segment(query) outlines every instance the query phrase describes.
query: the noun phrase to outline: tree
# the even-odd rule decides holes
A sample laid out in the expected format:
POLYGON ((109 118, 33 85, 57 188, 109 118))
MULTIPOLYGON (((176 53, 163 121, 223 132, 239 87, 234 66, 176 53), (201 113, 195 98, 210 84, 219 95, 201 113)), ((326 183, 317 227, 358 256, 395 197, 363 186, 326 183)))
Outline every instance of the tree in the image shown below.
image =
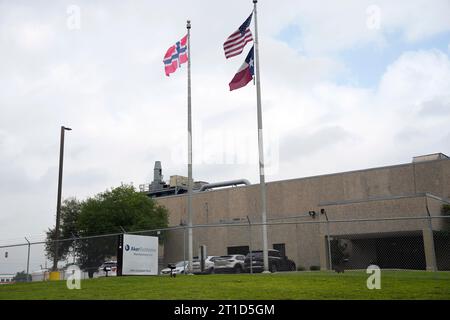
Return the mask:
MULTIPOLYGON (((133 186, 125 185, 121 185, 123 186, 106 191, 86 200, 82 205, 81 212, 78 218, 77 227, 80 236, 88 236, 101 234, 122 232, 124 228, 127 232, 163 228, 168 227, 168 212, 164 207, 157 205, 155 201, 142 193, 136 192, 133 186)), ((90 278, 102 263, 105 259, 116 255, 117 251, 117 236, 104 237, 88 239, 79 242, 80 262, 82 268, 88 271, 90 278)))
POLYGON ((12 279, 16 282, 24 282, 31 281, 31 275, 26 273, 25 271, 20 271, 22 272, 17 272, 14 278, 12 279))
MULTIPOLYGON (((73 241, 61 242, 60 257, 66 257, 71 250, 75 251, 81 268, 87 271, 91 278, 101 264, 108 258, 116 256, 117 252, 117 236, 105 236, 112 233, 121 233, 124 228, 127 232, 165 228, 168 226, 168 213, 167 209, 159 205, 152 199, 142 193, 136 192, 133 186, 122 185, 89 198, 82 202, 64 202, 65 211, 61 210, 61 216, 64 217, 61 222, 61 238, 82 237, 73 241), (106 235, 101 237, 84 238, 98 235, 106 235)), ((47 245, 47 254, 51 255, 53 249, 52 245, 47 245)), ((54 233, 52 229, 47 234, 48 243, 54 233)))
MULTIPOLYGON (((78 234, 77 225, 77 220, 80 214, 82 202, 74 198, 70 198, 63 201, 61 205, 60 219, 61 219, 59 234, 59 239, 68 239, 72 238, 78 234)), ((56 239, 55 228, 50 229, 45 233, 47 234, 46 247, 46 255, 49 260, 53 260, 55 247, 54 240, 56 239)), ((73 241, 62 241, 58 243, 58 255, 61 260, 63 260, 68 256, 69 252, 74 250, 74 246, 73 241)))
POLYGON ((85 236, 117 232, 121 232, 123 227, 127 232, 154 229, 167 227, 168 223, 168 216, 167 209, 158 205, 155 201, 144 194, 136 191, 133 186, 123 185, 122 186, 106 191, 86 200, 82 205, 81 214, 77 222, 77 226, 80 236, 85 236))

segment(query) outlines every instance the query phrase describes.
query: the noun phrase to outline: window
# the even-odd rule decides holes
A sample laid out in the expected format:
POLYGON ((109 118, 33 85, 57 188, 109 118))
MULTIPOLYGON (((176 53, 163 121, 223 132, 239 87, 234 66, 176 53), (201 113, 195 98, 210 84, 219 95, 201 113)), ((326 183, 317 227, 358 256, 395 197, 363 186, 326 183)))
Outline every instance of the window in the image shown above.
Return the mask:
POLYGON ((239 254, 246 255, 248 252, 249 254, 249 246, 234 246, 232 247, 227 247, 227 255, 234 255, 239 254))
POLYGON ((285 243, 282 243, 278 244, 273 244, 273 249, 278 250, 280 254, 281 258, 282 257, 286 256, 286 252, 285 243))

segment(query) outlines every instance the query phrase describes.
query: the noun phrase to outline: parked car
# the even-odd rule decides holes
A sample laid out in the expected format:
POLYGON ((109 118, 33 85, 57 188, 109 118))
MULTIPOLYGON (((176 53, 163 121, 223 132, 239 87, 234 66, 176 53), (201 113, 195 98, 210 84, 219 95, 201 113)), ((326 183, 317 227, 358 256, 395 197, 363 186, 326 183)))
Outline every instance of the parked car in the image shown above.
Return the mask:
POLYGON ((106 261, 99 267, 98 274, 100 276, 117 276, 117 261, 106 261))
MULTIPOLYGON (((175 268, 173 270, 173 274, 185 274, 187 271, 189 262, 187 261, 180 261, 175 264, 175 268)), ((167 267, 161 270, 161 275, 170 275, 171 271, 171 269, 167 267)))
MULTIPOLYGON (((286 271, 295 271, 296 267, 295 263, 291 260, 289 260, 287 256, 282 256, 279 250, 270 249, 268 250, 269 266, 269 272, 286 271)), ((250 259, 250 253, 246 255, 245 262, 245 268, 248 273, 250 270, 250 260, 252 260, 252 272, 262 272, 264 269, 263 252, 262 250, 252 251, 252 259, 250 259)))
POLYGON ((243 255, 224 255, 226 256, 221 256, 217 257, 214 261, 214 264, 215 272, 229 272, 240 273, 244 271, 245 269, 245 256, 243 255))
MULTIPOLYGON (((214 262, 217 257, 218 256, 207 256, 207 258, 205 260, 205 264, 203 274, 208 273, 210 274, 215 272, 215 269, 214 262)), ((195 274, 202 274, 200 261, 198 257, 194 257, 193 263, 192 266, 192 272, 195 274)))

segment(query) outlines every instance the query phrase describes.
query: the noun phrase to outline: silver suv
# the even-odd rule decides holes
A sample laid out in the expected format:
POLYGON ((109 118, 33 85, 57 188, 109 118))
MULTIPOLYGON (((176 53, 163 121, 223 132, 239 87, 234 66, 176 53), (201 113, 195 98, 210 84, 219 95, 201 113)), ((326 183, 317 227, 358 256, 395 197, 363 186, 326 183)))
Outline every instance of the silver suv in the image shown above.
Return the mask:
MULTIPOLYGON (((204 262, 204 268, 203 273, 206 273, 210 274, 215 272, 215 267, 214 262, 217 257, 215 256, 207 256, 207 257, 204 262)), ((192 273, 196 274, 200 274, 202 273, 201 269, 201 265, 200 261, 198 257, 194 257, 192 265, 192 273)))
POLYGON ((230 272, 239 273, 244 272, 245 268, 245 256, 243 255, 227 255, 218 257, 214 260, 214 264, 215 272, 230 272))

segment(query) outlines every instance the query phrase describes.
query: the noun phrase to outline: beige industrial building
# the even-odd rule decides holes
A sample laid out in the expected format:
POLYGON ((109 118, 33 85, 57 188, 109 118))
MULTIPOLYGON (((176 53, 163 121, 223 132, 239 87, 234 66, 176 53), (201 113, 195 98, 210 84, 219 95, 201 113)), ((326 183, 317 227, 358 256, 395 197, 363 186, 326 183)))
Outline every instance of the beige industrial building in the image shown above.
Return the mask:
MULTIPOLYGON (((279 249, 298 265, 307 268, 318 266, 325 270, 330 267, 331 252, 330 243, 339 239, 345 240, 348 257, 348 268, 363 268, 372 262, 387 268, 420 269, 450 269, 450 245, 447 238, 444 242, 434 241, 432 235, 449 229, 450 219, 426 217, 440 217, 443 204, 450 204, 450 159, 441 153, 413 158, 412 163, 347 172, 272 182, 267 183, 267 218, 272 225, 268 226, 269 247, 279 249)), ((253 223, 261 222, 259 203, 259 184, 194 192, 193 199, 194 249, 206 244, 208 255, 219 255, 248 252, 250 245, 253 250, 262 249, 261 225, 247 226, 247 217, 253 223), (235 227, 220 225, 236 223, 235 227)), ((158 197, 157 202, 169 209, 169 225, 173 227, 183 225, 187 222, 187 194, 158 197)), ((183 229, 168 231, 164 246, 164 259, 165 263, 181 260, 185 257, 187 246, 183 229)))

